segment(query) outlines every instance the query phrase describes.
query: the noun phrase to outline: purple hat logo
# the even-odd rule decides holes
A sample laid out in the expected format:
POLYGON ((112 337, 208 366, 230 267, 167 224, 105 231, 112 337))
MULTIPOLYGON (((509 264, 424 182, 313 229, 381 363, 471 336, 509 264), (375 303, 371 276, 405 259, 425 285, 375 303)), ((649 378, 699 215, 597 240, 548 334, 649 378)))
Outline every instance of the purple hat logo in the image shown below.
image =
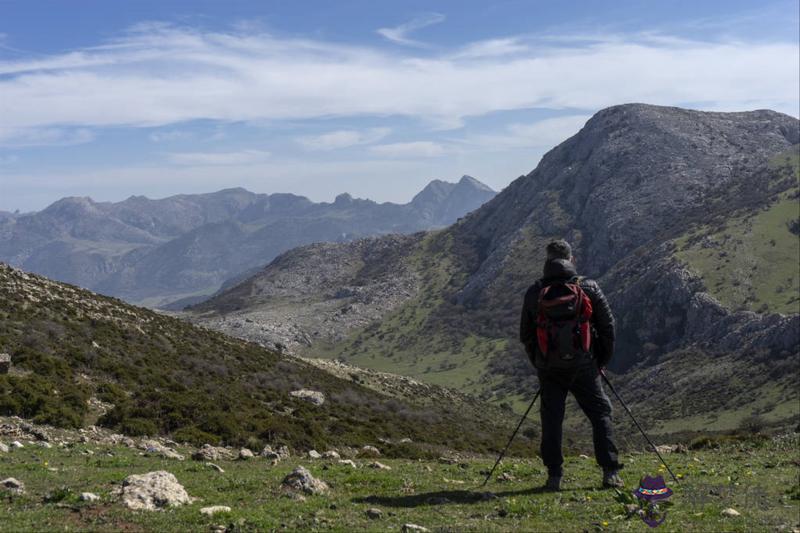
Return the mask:
POLYGON ((640 481, 639 487, 632 494, 646 505, 641 516, 644 522, 651 527, 656 527, 665 521, 666 517, 666 511, 659 510, 658 506, 658 502, 666 501, 674 492, 667 486, 662 476, 653 477, 649 476, 645 476, 640 481))

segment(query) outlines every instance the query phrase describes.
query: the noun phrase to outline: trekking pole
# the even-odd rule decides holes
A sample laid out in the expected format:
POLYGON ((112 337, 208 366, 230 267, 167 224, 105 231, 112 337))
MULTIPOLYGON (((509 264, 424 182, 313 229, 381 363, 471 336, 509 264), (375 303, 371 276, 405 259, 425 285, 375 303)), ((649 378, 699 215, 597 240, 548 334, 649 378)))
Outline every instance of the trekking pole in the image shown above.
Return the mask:
POLYGON ((613 386, 606 375, 604 369, 600 368, 600 374, 620 403, 630 416, 634 423, 668 471, 676 483, 679 483, 678 479, 667 464, 654 444, 637 421, 631 411, 622 399, 613 386))
POLYGON ((541 387, 536 393, 533 399, 516 428, 512 434, 506 446, 497 459, 497 460, 481 486, 482 488, 487 484, 495 470, 505 455, 517 433, 526 419, 529 413, 540 394, 541 387))

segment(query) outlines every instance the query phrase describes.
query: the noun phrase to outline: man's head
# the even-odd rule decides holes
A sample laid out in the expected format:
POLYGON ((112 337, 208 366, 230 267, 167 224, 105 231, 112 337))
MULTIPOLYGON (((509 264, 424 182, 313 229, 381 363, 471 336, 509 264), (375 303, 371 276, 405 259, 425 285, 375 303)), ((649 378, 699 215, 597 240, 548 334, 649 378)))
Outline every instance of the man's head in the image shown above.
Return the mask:
POLYGON ((562 239, 554 240, 549 243, 546 248, 547 256, 547 260, 562 259, 570 261, 573 261, 572 250, 570 244, 566 241, 562 239))

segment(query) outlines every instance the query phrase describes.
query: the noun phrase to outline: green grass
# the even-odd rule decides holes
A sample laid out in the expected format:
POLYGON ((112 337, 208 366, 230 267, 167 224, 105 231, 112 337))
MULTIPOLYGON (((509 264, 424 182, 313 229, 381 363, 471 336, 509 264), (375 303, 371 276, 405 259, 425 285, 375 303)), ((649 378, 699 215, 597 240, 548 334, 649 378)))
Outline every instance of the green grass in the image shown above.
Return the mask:
MULTIPOLYGON (((702 277, 708 291, 729 309, 743 309, 761 312, 800 313, 800 277, 797 266, 800 261, 800 236, 790 231, 790 224, 800 222, 800 189, 796 185, 778 194, 760 210, 743 209, 726 220, 720 227, 699 227, 675 241, 678 251, 675 256, 702 277)), ((781 176, 788 175, 800 176, 799 155, 793 153, 773 161, 773 167, 779 170, 781 176)))
MULTIPOLYGON (((567 456, 562 493, 543 493, 535 489, 545 480, 545 470, 538 460, 510 458, 503 462, 497 473, 508 472, 513 480, 505 482, 494 480, 485 488, 478 488, 494 458, 487 457, 462 460, 463 465, 446 465, 428 461, 382 460, 392 471, 366 469, 366 461, 356 460, 360 468, 319 461, 290 459, 273 467, 260 458, 245 462, 219 461, 226 473, 220 474, 197 462, 168 460, 142 456, 134 449, 83 444, 68 448, 41 449, 32 445, 0 456, 1 475, 14 477, 24 482, 28 492, 22 496, 5 496, 0 509, 0 522, 4 531, 64 530, 69 531, 205 531, 219 523, 239 531, 296 530, 354 531, 399 531, 403 523, 415 523, 434 531, 648 531, 638 517, 626 517, 619 494, 599 487, 599 470, 592 459, 567 456), (110 496, 128 474, 170 470, 198 502, 160 512, 131 512, 110 496), (279 481, 297 465, 303 465, 332 487, 329 493, 300 501, 283 496, 279 481), (210 518, 198 513, 201 506, 226 505, 233 511, 210 518), (96 503, 79 502, 77 496, 84 491, 96 492, 103 499, 96 503), (379 508, 384 514, 375 521, 366 517, 367 508, 379 508), (95 452, 92 456, 82 455, 86 448, 95 452)), ((799 525, 797 434, 782 439, 708 440, 704 448, 666 456, 672 470, 682 479, 679 485, 672 481, 654 454, 631 452, 623 455, 626 467, 621 474, 630 492, 644 475, 663 475, 674 492, 666 521, 659 531, 772 531, 799 525), (742 515, 731 519, 721 516, 721 509, 733 507, 742 515)))

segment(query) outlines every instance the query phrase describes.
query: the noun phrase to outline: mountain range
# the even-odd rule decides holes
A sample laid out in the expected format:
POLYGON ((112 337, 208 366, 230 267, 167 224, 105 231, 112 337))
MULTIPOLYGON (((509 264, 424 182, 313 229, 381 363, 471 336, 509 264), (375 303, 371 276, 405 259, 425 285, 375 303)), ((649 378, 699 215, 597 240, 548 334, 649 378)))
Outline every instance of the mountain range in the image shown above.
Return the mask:
POLYGON ((406 233, 446 226, 493 197, 495 192, 472 177, 464 176, 457 184, 435 180, 406 204, 378 203, 341 194, 331 203, 314 203, 304 197, 291 194, 256 194, 243 189, 228 189, 209 194, 181 195, 155 200, 137 196, 116 203, 96 202, 89 198, 73 197, 61 199, 40 212, 24 214, 0 213, 0 260, 23 269, 137 303, 155 307, 170 305, 179 307, 206 297, 221 287, 225 281, 269 262, 280 253, 300 245, 324 241, 344 242, 366 236, 393 233, 406 233))
POLYGON ((798 219, 800 129, 796 118, 767 110, 733 113, 705 112, 637 103, 606 108, 592 117, 580 131, 546 154, 532 172, 519 178, 490 201, 446 229, 431 232, 304 247, 284 253, 258 273, 192 309, 191 320, 269 346, 309 356, 336 358, 358 365, 406 375, 472 392, 488 400, 522 405, 533 391, 532 370, 516 338, 524 290, 540 275, 547 241, 564 237, 572 243, 580 273, 599 280, 617 317, 617 352, 611 366, 643 418, 656 431, 696 428, 729 429, 755 414, 773 422, 799 419, 800 295, 798 219))

